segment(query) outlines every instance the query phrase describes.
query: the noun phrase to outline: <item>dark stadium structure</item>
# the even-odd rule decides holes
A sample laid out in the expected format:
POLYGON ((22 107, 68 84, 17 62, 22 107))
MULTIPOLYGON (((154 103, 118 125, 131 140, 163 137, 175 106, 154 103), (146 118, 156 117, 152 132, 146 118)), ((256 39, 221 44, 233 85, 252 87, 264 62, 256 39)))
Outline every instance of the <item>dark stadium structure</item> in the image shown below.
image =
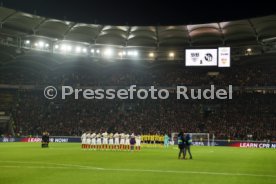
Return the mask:
POLYGON ((195 25, 161 26, 122 26, 89 24, 58 20, 29 14, 0 6, 0 135, 22 136, 33 135, 38 135, 46 129, 53 135, 78 136, 85 130, 119 132, 126 131, 145 134, 168 133, 176 132, 181 128, 190 132, 207 132, 214 135, 217 139, 257 140, 276 139, 276 15, 243 20, 195 25), (43 90, 47 85, 57 86, 68 85, 76 87, 92 87, 113 88, 126 87, 131 85, 144 86, 155 86, 168 89, 172 95, 166 100, 90 100, 58 99, 48 100, 43 95, 43 90), (231 47, 231 68, 205 67, 185 67, 185 49, 192 48, 216 48, 222 46, 231 47), (203 87, 207 87, 211 85, 222 86, 233 85, 234 91, 233 100, 176 100, 174 86, 181 85, 203 87), (106 48, 113 50, 113 55, 107 55, 106 48))

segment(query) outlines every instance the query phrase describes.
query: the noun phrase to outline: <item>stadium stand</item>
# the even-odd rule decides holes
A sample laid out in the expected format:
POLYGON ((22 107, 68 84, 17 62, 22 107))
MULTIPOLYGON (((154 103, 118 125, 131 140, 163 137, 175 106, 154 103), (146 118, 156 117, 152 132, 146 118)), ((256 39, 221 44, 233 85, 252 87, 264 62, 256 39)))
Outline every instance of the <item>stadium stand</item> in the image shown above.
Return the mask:
MULTIPOLYGON (((1 89, 0 98, 0 110, 13 117, 14 134, 18 136, 36 135, 47 129, 53 135, 79 135, 86 130, 101 132, 106 131, 131 132, 147 134, 160 134, 176 132, 181 128, 190 132, 208 132, 215 135, 216 139, 233 139, 246 140, 250 134, 253 140, 263 140, 271 138, 276 141, 276 116, 275 105, 276 79, 275 48, 273 39, 276 35, 275 30, 276 15, 245 20, 197 25, 173 26, 110 26, 83 24, 66 21, 54 20, 9 9, 0 7, 0 18, 1 22, 0 37, 0 85, 1 89), (48 85, 58 86, 69 85, 77 87, 86 86, 90 87, 129 86, 134 84, 140 86, 160 86, 168 89, 178 85, 182 85, 202 87, 212 84, 219 86, 233 85, 235 89, 235 99, 222 102, 217 100, 209 101, 176 100, 174 92, 169 100, 85 100, 81 99, 77 101, 73 99, 61 100, 47 100, 43 95, 43 88, 48 85), (184 61, 184 49, 198 46, 203 47, 221 46, 222 45, 231 46, 233 65, 229 68, 207 67, 186 67, 184 61), (97 48, 101 49, 106 45, 110 45, 128 48, 145 47, 140 54, 140 59, 121 58, 118 56, 108 59, 93 55, 97 48), (83 55, 59 52, 55 49, 62 46, 64 40, 79 44, 88 49, 95 49, 91 55, 86 49, 83 55), (168 58, 167 53, 172 45, 176 47, 175 57, 168 58), (148 53, 154 48, 156 54, 155 58, 148 58, 148 53), (35 41, 40 40, 46 40, 49 44, 44 43, 35 41)), ((11 134, 11 132, 1 130, 3 134, 11 134)))
POLYGON ((161 134, 175 132, 180 129, 189 130, 193 132, 209 132, 213 134, 219 139, 231 139, 248 140, 247 135, 253 135, 253 140, 265 140, 271 135, 275 141, 275 132, 276 128, 274 103, 276 98, 272 98, 274 94, 247 93, 243 94, 235 95, 235 98, 224 103, 217 101, 199 101, 190 100, 182 101, 172 97, 168 100, 164 101, 160 100, 146 100, 142 101, 136 100, 128 100, 124 101, 120 100, 75 100, 73 99, 48 101, 42 97, 41 93, 30 91, 21 91, 18 95, 18 101, 13 111, 16 123, 15 128, 17 133, 21 135, 36 135, 45 129, 50 131, 56 135, 80 135, 82 131, 89 130, 99 132, 107 130, 111 132, 133 132, 147 134, 161 134))

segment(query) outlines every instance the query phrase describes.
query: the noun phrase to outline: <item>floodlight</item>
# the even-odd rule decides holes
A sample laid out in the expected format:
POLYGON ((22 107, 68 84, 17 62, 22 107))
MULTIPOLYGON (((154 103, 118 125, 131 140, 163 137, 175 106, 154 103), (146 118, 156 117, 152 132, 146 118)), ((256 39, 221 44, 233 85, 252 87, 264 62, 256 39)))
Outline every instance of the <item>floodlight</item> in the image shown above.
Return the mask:
POLYGON ((72 46, 68 45, 67 44, 66 51, 70 51, 69 52, 72 50, 72 46))
POLYGON ((77 46, 75 50, 76 53, 80 53, 81 51, 81 47, 77 46))
POLYGON ((138 56, 138 51, 133 51, 133 56, 138 56))
POLYGON ((65 47, 68 47, 64 44, 62 44, 60 50, 62 51, 66 51, 68 49, 65 47))
POLYGON ((128 51, 127 54, 128 56, 132 56, 132 51, 128 51))
POLYGON ((40 48, 44 47, 44 42, 43 41, 39 41, 38 44, 38 45, 40 48))
POLYGON ((113 55, 113 50, 111 48, 107 48, 106 50, 105 48, 104 55, 108 57, 109 57, 113 55))
POLYGON ((87 53, 87 49, 85 48, 83 48, 82 51, 83 53, 87 53))
POLYGON ((70 52, 72 50, 72 46, 71 45, 63 44, 62 43, 60 50, 66 52, 70 52))
POLYGON ((173 57, 172 58, 175 56, 174 52, 170 52, 169 55, 169 57, 173 57))

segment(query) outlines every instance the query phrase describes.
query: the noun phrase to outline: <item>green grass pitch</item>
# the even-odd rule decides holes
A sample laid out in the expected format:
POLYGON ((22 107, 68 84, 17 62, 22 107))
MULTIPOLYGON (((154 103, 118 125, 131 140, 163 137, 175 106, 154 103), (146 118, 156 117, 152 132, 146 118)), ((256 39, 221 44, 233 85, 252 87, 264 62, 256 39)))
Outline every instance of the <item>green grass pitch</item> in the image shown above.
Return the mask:
POLYGON ((0 143, 0 184, 77 184, 86 183, 108 184, 112 183, 117 184, 129 183, 138 184, 154 183, 159 184, 185 184, 189 183, 200 184, 270 184, 276 184, 276 149, 235 148, 225 147, 192 147, 193 160, 177 160, 178 151, 176 147, 171 147, 167 149, 161 148, 144 148, 139 152, 99 151, 85 151, 80 149, 80 144, 74 143, 51 143, 49 149, 44 149, 40 148, 40 143, 0 143))

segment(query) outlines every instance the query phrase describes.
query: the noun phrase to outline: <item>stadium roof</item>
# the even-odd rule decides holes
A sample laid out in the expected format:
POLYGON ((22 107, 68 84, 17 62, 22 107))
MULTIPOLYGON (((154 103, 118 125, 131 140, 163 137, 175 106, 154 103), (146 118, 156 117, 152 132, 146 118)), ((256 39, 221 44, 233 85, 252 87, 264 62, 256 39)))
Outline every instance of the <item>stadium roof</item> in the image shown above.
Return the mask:
POLYGON ((68 40, 87 43, 91 44, 125 46, 151 47, 156 48, 163 48, 172 47, 179 48, 195 46, 201 46, 240 45, 257 44, 261 42, 265 39, 271 39, 276 38, 276 15, 226 22, 211 23, 192 25, 162 26, 122 26, 106 25, 79 23, 59 20, 43 17, 22 12, 11 9, 0 7, 0 32, 23 38, 29 36, 41 36, 53 39, 62 40, 68 40))

